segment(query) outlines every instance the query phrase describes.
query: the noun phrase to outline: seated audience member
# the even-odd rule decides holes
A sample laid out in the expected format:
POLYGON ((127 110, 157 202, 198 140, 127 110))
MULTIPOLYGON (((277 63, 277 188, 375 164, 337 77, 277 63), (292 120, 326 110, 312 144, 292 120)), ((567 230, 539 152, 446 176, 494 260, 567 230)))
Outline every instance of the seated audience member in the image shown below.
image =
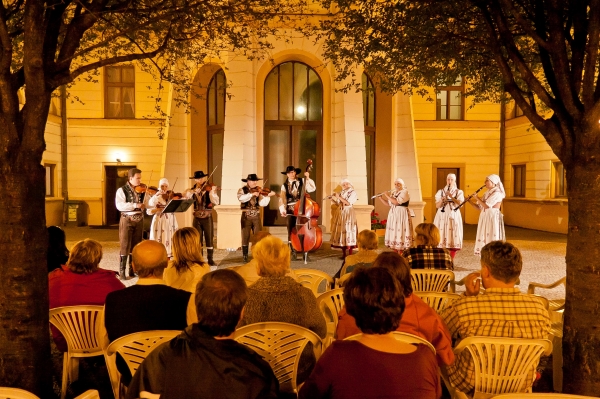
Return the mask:
MULTIPOLYGON (((230 268, 232 270, 240 274, 245 281, 248 287, 256 282, 260 277, 258 273, 257 266, 257 261, 253 258, 249 262, 244 265, 230 268)), ((264 238, 271 235, 265 231, 261 231, 252 235, 250 241, 252 245, 252 251, 257 243, 264 238)), ((289 268, 285 275, 297 280, 296 274, 289 268)))
POLYGON ((392 334, 398 327, 404 311, 404 299, 403 290, 398 281, 389 270, 382 267, 358 268, 353 273, 344 289, 344 300, 348 311, 355 319, 363 334, 359 340, 335 341, 322 355, 312 373, 299 391, 299 399, 345 399, 355 398, 434 399, 441 397, 441 385, 435 357, 430 348, 424 345, 412 345, 396 340, 392 334))
MULTIPOLYGON (((544 339, 548 337, 550 326, 549 314, 540 298, 522 293, 515 285, 522 268, 522 259, 519 250, 509 242, 493 241, 484 246, 481 251, 481 272, 469 274, 465 279, 465 292, 463 296, 449 305, 442 315, 453 338, 462 339, 472 336, 483 336, 513 338, 544 339), (478 277, 480 277, 485 291, 480 295, 480 283, 478 277)), ((463 351, 452 365, 448 366, 446 370, 451 385, 463 392, 470 392, 474 386, 474 369, 469 351, 463 351)))
MULTIPOLYGON (((104 317, 108 341, 111 342, 123 336, 136 332, 152 330, 182 330, 187 327, 186 312, 191 293, 186 291, 173 288, 166 285, 162 277, 168 262, 166 250, 163 244, 156 241, 146 240, 136 245, 132 252, 132 266, 139 278, 136 284, 125 289, 109 294, 106 298, 104 317)), ((125 384, 129 383, 131 377, 128 368, 123 360, 118 356, 116 365, 122 375, 122 380, 125 384)))
POLYGON ((454 266, 452 258, 449 251, 445 248, 438 248, 440 240, 440 234, 439 230, 434 224, 428 223, 421 223, 415 229, 416 237, 415 241, 416 247, 406 249, 402 254, 408 261, 410 268, 415 269, 444 269, 453 270, 454 266))
POLYGON ((200 249, 200 235, 196 229, 191 227, 187 227, 176 230, 173 235, 172 240, 172 253, 173 257, 169 262, 167 268, 164 270, 163 279, 168 286, 174 288, 184 290, 194 294, 197 284, 203 276, 210 271, 208 264, 203 261, 200 249))
MULTIPOLYGON (((253 249, 253 256, 257 263, 258 273, 260 277, 249 289, 248 299, 242 320, 242 325, 263 322, 284 322, 298 325, 306 328, 314 332, 323 339, 327 332, 325 319, 317 307, 316 299, 312 291, 304 287, 286 274, 290 268, 290 254, 289 247, 278 238, 273 236, 269 236, 262 239, 253 249)), ((315 363, 314 351, 309 343, 301 356, 298 372, 298 383, 302 382, 310 373, 315 363)))
POLYGON ((66 237, 64 231, 58 226, 50 226, 47 228, 48 236, 48 245, 47 260, 48 272, 58 269, 65 265, 69 257, 69 251, 66 246, 66 237))
POLYGON ((370 267, 378 255, 377 249, 378 247, 378 238, 374 231, 370 230, 363 230, 358 235, 357 240, 358 252, 354 254, 347 256, 340 269, 333 279, 341 277, 341 272, 344 267, 351 269, 346 273, 350 273, 356 266, 361 266, 370 267))
POLYGON ((139 398, 140 391, 148 391, 160 395, 161 399, 202 398, 231 398, 266 399, 278 397, 278 382, 269 364, 252 350, 232 339, 236 326, 240 320, 247 297, 247 288, 242 278, 233 271, 225 269, 212 272, 203 276, 196 289, 195 296, 198 322, 187 327, 184 332, 169 342, 163 344, 150 353, 136 372, 127 392, 127 398, 139 398))
MULTIPOLYGON (((403 291, 405 307, 402 318, 396 331, 404 332, 419 336, 432 343, 436 350, 436 356, 439 365, 448 365, 454 362, 455 356, 453 352, 451 336, 440 316, 427 304, 418 297, 412 290, 410 270, 405 259, 394 252, 382 252, 373 263, 373 267, 381 267, 390 271, 398 280, 403 291)), ((338 314, 339 319, 336 334, 337 339, 341 340, 361 332, 354 319, 344 306, 338 314)))
MULTIPOLYGON (((98 268, 103 255, 102 246, 97 240, 86 239, 75 243, 66 265, 49 273, 49 301, 50 309, 66 306, 89 305, 104 305, 107 294, 125 288, 113 271, 98 268)), ((63 336, 55 327, 51 326, 53 338, 59 350, 63 352, 67 351, 67 345, 63 336)))

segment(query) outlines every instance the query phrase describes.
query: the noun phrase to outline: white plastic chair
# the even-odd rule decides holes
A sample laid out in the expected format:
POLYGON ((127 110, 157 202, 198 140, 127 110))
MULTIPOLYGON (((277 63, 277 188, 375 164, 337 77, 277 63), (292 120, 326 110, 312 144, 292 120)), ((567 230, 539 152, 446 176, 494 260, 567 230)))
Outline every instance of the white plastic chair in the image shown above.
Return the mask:
POLYGON ((528 398, 535 399, 597 399, 597 397, 585 396, 567 394, 557 393, 535 393, 524 395, 520 393, 515 394, 504 394, 492 397, 495 399, 530 399, 528 398))
POLYGON ((0 399, 41 399, 34 394, 22 389, 18 388, 4 387, 0 387, 0 399))
MULTIPOLYGON (((553 283, 549 284, 544 284, 533 282, 529 283, 527 294, 535 294, 535 288, 542 289, 553 289, 563 285, 566 290, 566 277, 564 277, 553 283)), ((549 300, 549 311, 559 311, 564 309, 565 303, 565 298, 561 298, 559 299, 555 299, 549 300)))
POLYGON ((317 305, 325 319, 327 327, 327 335, 324 340, 324 349, 328 347, 334 340, 338 322, 338 315, 340 311, 344 306, 343 290, 341 287, 321 294, 317 299, 317 305))
POLYGON ((154 394, 147 391, 141 391, 140 394, 140 399, 158 399, 160 398, 160 394, 154 394))
POLYGON ((120 383, 121 375, 116 367, 116 355, 117 353, 124 359, 128 366, 132 376, 133 376, 145 358, 159 345, 170 340, 180 334, 181 330, 152 330, 129 334, 113 341, 106 349, 104 353, 108 371, 115 397, 117 399, 121 397, 121 385, 120 383))
MULTIPOLYGON (((502 393, 520 393, 524 398, 523 393, 530 393, 533 381, 531 377, 534 373, 542 354, 550 355, 552 348, 552 343, 546 339, 531 339, 484 337, 475 336, 463 339, 454 350, 457 357, 465 350, 469 351, 474 367, 474 392, 473 399, 491 398, 502 393)), ((453 398, 462 399, 470 398, 465 393, 456 389, 444 378, 445 383, 453 398)))
POLYGON ((424 269, 411 269, 411 282, 413 291, 422 292, 455 292, 454 284, 455 276, 452 270, 424 269))
POLYGON ((55 308, 50 310, 50 323, 59 330, 66 340, 68 349, 63 358, 63 372, 61 390, 61 399, 65 398, 68 383, 77 380, 78 376, 79 362, 79 358, 99 356, 103 355, 96 333, 97 326, 104 306, 88 305, 55 308))
POLYGON ((74 398, 75 399, 100 399, 100 396, 98 391, 96 390, 89 390, 74 398))
POLYGON ((449 304, 450 304, 461 297, 460 295, 455 293, 439 292, 412 292, 416 295, 421 299, 437 312, 435 313, 441 314, 449 304))
MULTIPOLYGON (((392 334, 396 340, 406 343, 414 345, 424 345, 430 348, 435 356, 436 350, 434 346, 428 341, 423 338, 409 333, 394 331, 392 334)), ((362 332, 348 337, 343 340, 359 340, 362 336, 362 332)))
POLYGON ((236 330, 234 334, 234 339, 257 352, 263 359, 269 363, 280 384, 280 391, 297 393, 297 374, 300 356, 308 343, 312 343, 314 353, 317 361, 322 352, 322 340, 317 334, 305 328, 293 324, 280 322, 266 322, 247 325, 236 330))
POLYGON ((330 290, 330 288, 333 283, 332 277, 328 274, 322 271, 314 269, 305 268, 293 270, 297 277, 297 281, 303 286, 310 289, 316 297, 325 292, 330 290))

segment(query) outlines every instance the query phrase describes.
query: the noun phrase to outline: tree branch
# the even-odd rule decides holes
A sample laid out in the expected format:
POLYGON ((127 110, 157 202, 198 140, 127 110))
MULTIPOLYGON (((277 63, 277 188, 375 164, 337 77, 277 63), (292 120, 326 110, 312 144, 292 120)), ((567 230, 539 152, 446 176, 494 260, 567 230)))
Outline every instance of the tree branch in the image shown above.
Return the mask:
POLYGON ((596 76, 598 63, 598 50, 600 43, 600 0, 592 0, 590 4, 589 21, 587 25, 588 27, 588 41, 586 47, 586 56, 585 65, 583 73, 582 98, 584 105, 586 109, 596 103, 599 99, 595 94, 598 83, 594 84, 594 80, 597 79, 600 81, 596 76))
POLYGON ((534 40, 537 45, 547 51, 551 51, 552 49, 546 40, 546 37, 539 35, 535 28, 531 26, 530 21, 525 18, 516 8, 513 1, 509 0, 500 0, 501 5, 506 8, 515 19, 518 23, 521 28, 534 40))

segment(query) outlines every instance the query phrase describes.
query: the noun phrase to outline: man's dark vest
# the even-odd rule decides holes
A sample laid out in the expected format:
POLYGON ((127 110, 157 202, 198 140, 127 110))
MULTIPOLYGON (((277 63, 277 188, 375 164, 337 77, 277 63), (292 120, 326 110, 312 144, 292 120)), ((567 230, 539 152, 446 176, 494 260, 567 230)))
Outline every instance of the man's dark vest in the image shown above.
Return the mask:
POLYGON ((286 179, 284 185, 286 192, 286 202, 288 203, 297 201, 300 197, 303 185, 303 181, 302 179, 298 180, 295 181, 298 182, 297 188, 297 192, 295 196, 291 193, 289 179, 286 179))
MULTIPOLYGON (((258 201, 257 197, 253 196, 252 197, 249 201, 241 203, 240 204, 241 209, 257 209, 258 207, 258 201)), ((243 187, 242 188, 242 189, 245 195, 246 194, 250 193, 250 189, 247 185, 243 187)))
POLYGON ((139 194, 133 191, 133 189, 130 184, 127 184, 121 187, 126 197, 126 202, 131 203, 138 203, 143 201, 143 198, 144 194, 139 194))
MULTIPOLYGON (((212 209, 212 204, 210 200, 208 191, 204 191, 200 197, 200 194, 195 194, 194 197, 195 200, 194 205, 194 210, 205 210, 212 209)), ((196 183, 192 188, 193 191, 197 186, 196 183)))

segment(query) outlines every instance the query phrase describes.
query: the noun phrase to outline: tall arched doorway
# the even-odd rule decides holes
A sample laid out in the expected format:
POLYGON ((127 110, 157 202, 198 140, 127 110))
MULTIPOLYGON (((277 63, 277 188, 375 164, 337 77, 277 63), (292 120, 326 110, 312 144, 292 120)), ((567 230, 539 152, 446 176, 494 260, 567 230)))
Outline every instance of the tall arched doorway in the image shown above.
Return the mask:
POLYGON ((208 86, 207 91, 206 107, 207 111, 207 122, 208 174, 214 171, 211 181, 219 187, 221 187, 222 180, 223 147, 224 137, 224 123, 226 98, 225 94, 226 90, 226 83, 224 71, 220 68, 213 76, 208 86))
MULTIPOLYGON (((323 109, 323 89, 321 80, 315 71, 306 64, 294 61, 280 64, 274 67, 266 77, 264 89, 265 96, 264 135, 265 150, 264 169, 264 178, 268 180, 268 186, 279 194, 281 185, 285 178, 281 173, 290 164, 305 170, 307 160, 312 158, 314 167, 311 176, 317 183, 317 191, 310 196, 320 201, 322 190, 322 178, 320 165, 322 161, 323 109)), ((285 220, 278 217, 278 201, 271 201, 264 214, 264 226, 285 225, 285 220)))

